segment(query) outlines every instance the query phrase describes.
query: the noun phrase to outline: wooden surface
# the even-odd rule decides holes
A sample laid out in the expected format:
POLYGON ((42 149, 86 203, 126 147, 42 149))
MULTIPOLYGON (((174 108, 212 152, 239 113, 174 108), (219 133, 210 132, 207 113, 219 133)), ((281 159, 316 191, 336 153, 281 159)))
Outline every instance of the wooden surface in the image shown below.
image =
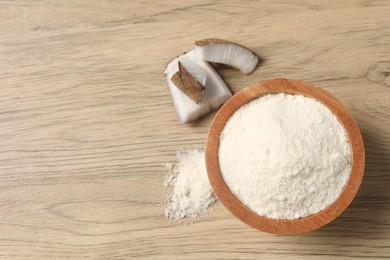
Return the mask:
POLYGON ((128 259, 132 258, 163 259, 236 259, 240 258, 251 259, 369 259, 390 257, 390 1, 384 1, 209 1, 88 1, 16 1, 0 1, 0 76, 1 80, 0 115, 0 259, 32 258, 37 259, 85 258, 98 259, 128 259), (186 147, 204 146, 208 128, 215 112, 191 125, 179 125, 163 74, 164 67, 170 59, 191 48, 193 41, 207 37, 227 39, 245 45, 261 56, 263 62, 251 75, 244 75, 235 70, 224 68, 218 70, 234 92, 259 80, 280 77, 301 79, 322 87, 338 98, 353 114, 362 132, 366 150, 366 170, 361 189, 351 206, 335 221, 315 232, 293 237, 275 236, 250 228, 234 217, 220 204, 196 224, 170 223, 164 218, 164 206, 160 203, 170 193, 162 186, 166 172, 164 164, 175 160, 175 150, 186 147))
POLYGON ((216 194, 224 206, 236 216, 245 223, 259 230, 275 234, 288 235, 296 235, 315 230, 329 223, 341 214, 350 204, 356 195, 361 184, 364 172, 365 154, 363 140, 359 129, 351 114, 336 98, 324 90, 309 83, 298 80, 279 78, 258 82, 242 89, 226 102, 219 110, 212 122, 207 136, 205 153, 207 172, 211 184, 216 194), (297 95, 303 95, 314 99, 328 107, 341 123, 346 131, 350 145, 351 153, 351 168, 349 180, 338 198, 329 206, 317 213, 300 219, 286 220, 278 220, 272 219, 259 215, 247 207, 234 196, 225 182, 221 172, 218 156, 218 152, 221 133, 230 117, 245 104, 256 98, 273 93, 287 93, 297 95))

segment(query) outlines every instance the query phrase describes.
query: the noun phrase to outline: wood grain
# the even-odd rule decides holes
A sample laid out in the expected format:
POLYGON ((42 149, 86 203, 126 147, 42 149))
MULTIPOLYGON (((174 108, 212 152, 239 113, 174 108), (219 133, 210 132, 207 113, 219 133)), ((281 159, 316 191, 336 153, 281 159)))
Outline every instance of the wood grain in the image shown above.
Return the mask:
POLYGON ((217 113, 212 122, 207 136, 205 153, 206 159, 207 173, 211 184, 216 194, 222 203, 231 212, 246 224, 263 231, 275 234, 288 235, 295 235, 315 230, 329 223, 341 214, 350 204, 356 195, 361 184, 364 172, 364 162, 365 154, 363 140, 359 129, 351 114, 336 98, 320 88, 299 80, 287 79, 280 78, 267 80, 256 83, 244 88, 237 93, 224 104, 217 113), (288 220, 280 220, 270 219, 260 215, 248 208, 235 197, 225 182, 220 169, 218 155, 219 143, 221 134, 226 124, 232 115, 245 104, 261 96, 276 93, 286 93, 296 95, 303 95, 316 100, 329 108, 338 119, 343 126, 347 134, 350 145, 351 153, 351 167, 350 176, 348 181, 340 195, 333 203, 318 213, 300 219, 288 220))
POLYGON ((358 259, 390 258, 390 215, 390 56, 390 2, 381 0, 332 1, 219 1, 211 0, 167 1, 83 0, 55 1, 51 0, 17 1, 0 1, 0 77, 1 81, 0 114, 0 259, 56 259, 67 258, 116 259, 142 258, 149 259, 239 259, 358 259), (280 77, 301 79, 322 87, 340 100, 354 116, 362 132, 366 150, 366 170, 360 191, 352 204, 338 219, 318 230, 295 238, 270 235, 248 227, 233 216, 220 204, 200 221, 191 225, 169 223, 164 217, 164 207, 161 203, 169 193, 163 185, 166 170, 163 164, 174 161, 177 148, 203 146, 214 112, 191 125, 181 125, 178 120, 162 73, 168 61, 192 47, 195 40, 211 37, 227 39, 248 47, 262 58, 262 63, 250 76, 224 66, 218 70, 234 92, 261 80, 280 77))

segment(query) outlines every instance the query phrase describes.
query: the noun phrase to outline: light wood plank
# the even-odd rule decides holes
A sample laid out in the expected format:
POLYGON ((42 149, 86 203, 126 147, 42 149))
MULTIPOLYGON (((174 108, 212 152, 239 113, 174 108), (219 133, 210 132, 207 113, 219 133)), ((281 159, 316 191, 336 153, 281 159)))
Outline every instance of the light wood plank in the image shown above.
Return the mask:
POLYGON ((386 1, 285 1, 172 1, 74 1, 10 1, 0 1, 0 78, 2 83, 0 101, 0 258, 9 259, 79 258, 110 259, 146 258, 151 259, 245 258, 250 259, 327 259, 332 256, 341 259, 390 258, 390 69, 390 3, 386 1), (362 132, 366 150, 366 170, 361 189, 349 209, 332 223, 317 231, 296 237, 274 236, 251 229, 236 219, 220 204, 200 222, 190 225, 170 223, 164 218, 164 205, 159 204, 168 194, 162 183, 166 172, 164 163, 174 161, 176 149, 196 146, 203 147, 213 113, 190 125, 179 125, 162 72, 167 62, 179 54, 192 48, 194 40, 208 37, 225 38, 245 45, 261 56, 263 63, 251 74, 246 76, 235 70, 222 67, 219 71, 234 92, 260 80, 281 77, 301 79, 322 87, 337 97, 353 114, 362 132))

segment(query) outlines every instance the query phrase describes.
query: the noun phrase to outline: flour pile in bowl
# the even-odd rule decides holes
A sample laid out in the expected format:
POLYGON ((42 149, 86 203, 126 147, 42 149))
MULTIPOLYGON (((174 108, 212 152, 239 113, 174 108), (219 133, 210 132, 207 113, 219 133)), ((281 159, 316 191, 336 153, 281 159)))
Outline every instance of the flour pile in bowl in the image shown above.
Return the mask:
POLYGON ((233 114, 226 124, 221 134, 218 152, 220 169, 224 180, 233 195, 246 206, 260 215, 274 219, 296 219, 308 216, 324 209, 338 198, 346 184, 350 175, 351 164, 349 143, 345 130, 334 114, 326 107, 316 100, 300 95, 293 95, 281 93, 265 95, 244 105, 233 114))

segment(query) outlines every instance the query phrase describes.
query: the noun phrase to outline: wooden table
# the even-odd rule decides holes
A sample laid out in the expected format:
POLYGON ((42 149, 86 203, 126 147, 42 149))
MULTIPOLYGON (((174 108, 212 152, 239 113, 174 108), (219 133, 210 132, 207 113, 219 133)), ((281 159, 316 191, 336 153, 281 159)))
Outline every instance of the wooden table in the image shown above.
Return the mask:
POLYGON ((102 259, 127 259, 131 258, 164 259, 302 259, 357 259, 390 258, 390 1, 223 1, 93 1, 0 1, 0 76, 1 80, 0 113, 0 259, 32 258, 37 259, 83 258, 102 259), (218 70, 234 93, 255 81, 278 77, 301 79, 319 85, 337 97, 353 114, 363 133, 366 149, 366 171, 361 189, 350 208, 331 224, 315 232, 293 237, 269 235, 255 230, 236 220, 221 204, 195 224, 171 223, 164 218, 164 201, 170 192, 163 185, 166 170, 164 164, 175 160, 176 149, 203 146, 214 112, 193 124, 179 125, 163 74, 166 63, 175 56, 192 48, 194 40, 207 37, 225 38, 247 46, 260 55, 263 61, 254 73, 246 76, 235 70, 225 67, 218 70))

